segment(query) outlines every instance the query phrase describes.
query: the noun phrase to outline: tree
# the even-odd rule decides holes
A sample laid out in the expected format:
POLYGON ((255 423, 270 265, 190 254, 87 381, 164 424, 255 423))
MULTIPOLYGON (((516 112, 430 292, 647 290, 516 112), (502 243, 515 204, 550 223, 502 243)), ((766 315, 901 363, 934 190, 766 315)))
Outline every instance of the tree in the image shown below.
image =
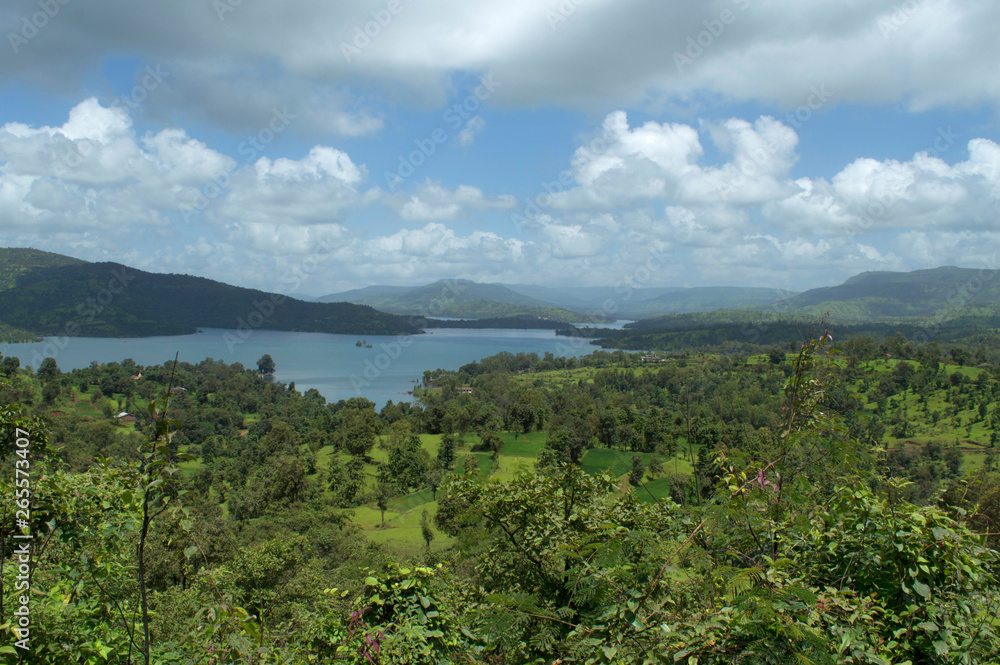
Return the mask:
POLYGON ((46 357, 41 363, 37 371, 39 378, 46 382, 56 377, 61 373, 53 357, 46 357))
POLYGON ((642 481, 645 471, 641 455, 635 454, 631 457, 632 467, 629 476, 629 481, 632 486, 638 486, 642 481))
POLYGON ((446 433, 442 435, 441 442, 437 455, 437 459, 443 469, 449 470, 455 462, 455 439, 454 434, 446 433))
POLYGON ((58 382, 47 382, 42 389, 42 396, 44 403, 52 405, 60 395, 60 388, 58 382))
POLYGON ((413 488, 419 488, 425 486, 428 469, 430 465, 429 453, 422 448, 419 436, 411 433, 404 441, 391 446, 388 454, 388 458, 381 470, 381 475, 396 485, 400 490, 405 492, 413 488))
POLYGON ((426 477, 428 486, 432 489, 432 494, 433 500, 436 500, 436 494, 438 489, 444 481, 445 475, 445 471, 436 465, 435 468, 433 468, 428 472, 426 477))
POLYGON ((381 514, 381 526, 385 527, 385 519, 384 514, 388 507, 390 500, 398 494, 398 488, 390 481, 380 479, 377 483, 375 489, 375 500, 378 508, 381 514))
POLYGON ((365 457, 374 445, 379 428, 378 418, 374 403, 364 398, 352 398, 347 401, 347 405, 338 412, 341 421, 336 438, 341 449, 354 456, 365 457))
POLYGON ((785 359, 785 352, 781 349, 777 347, 773 347, 769 353, 769 360, 771 364, 777 365, 782 363, 785 359))
POLYGON ((658 455, 652 453, 647 470, 650 478, 654 479, 663 473, 663 467, 661 459, 658 455))
POLYGON ((4 360, 0 364, 0 371, 9 378, 20 368, 20 362, 19 358, 13 356, 9 356, 2 359, 4 360))
POLYGON ((432 530, 429 517, 427 510, 423 510, 421 518, 421 533, 426 545, 426 548, 429 552, 430 544, 434 538, 433 530, 432 530))
POLYGON ((274 374, 276 367, 275 362, 269 354, 264 354, 257 362, 258 369, 261 374, 269 376, 274 374))
POLYGON ((338 464, 335 460, 331 459, 329 475, 330 481, 329 486, 335 497, 335 505, 344 508, 358 506, 358 496, 361 492, 364 485, 364 465, 360 458, 351 456, 346 465, 338 464))

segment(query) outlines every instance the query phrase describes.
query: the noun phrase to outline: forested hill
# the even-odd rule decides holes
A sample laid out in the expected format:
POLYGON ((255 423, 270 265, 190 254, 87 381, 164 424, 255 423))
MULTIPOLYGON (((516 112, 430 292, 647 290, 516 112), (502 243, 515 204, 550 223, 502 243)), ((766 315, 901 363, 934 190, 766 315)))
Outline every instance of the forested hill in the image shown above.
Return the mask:
POLYGON ((838 318, 860 320, 935 316, 962 308, 1000 306, 1000 280, 995 279, 994 271, 943 266, 938 268, 908 272, 868 272, 857 275, 837 286, 817 288, 799 294, 786 301, 792 311, 813 315, 822 315, 825 311, 838 318))
POLYGON ((516 292, 501 284, 481 284, 467 280, 443 280, 435 283, 413 288, 379 286, 325 296, 319 299, 322 303, 337 300, 369 305, 380 310, 399 314, 468 319, 500 318, 521 316, 541 318, 567 323, 605 321, 606 317, 571 310, 559 305, 516 292))
POLYGON ((82 265, 87 262, 78 259, 58 254, 29 248, 0 248, 0 290, 6 290, 14 287, 18 277, 36 270, 71 265, 82 265))
POLYGON ((198 327, 238 328, 243 327, 294 331, 351 334, 412 334, 420 332, 404 317, 382 313, 368 307, 345 303, 316 303, 229 285, 203 278, 184 275, 148 273, 116 263, 50 262, 44 266, 33 266, 23 260, 39 258, 20 250, 1 249, 0 254, 0 279, 13 276, 13 285, 0 293, 0 323, 40 335, 78 335, 100 337, 126 337, 194 333, 198 327))

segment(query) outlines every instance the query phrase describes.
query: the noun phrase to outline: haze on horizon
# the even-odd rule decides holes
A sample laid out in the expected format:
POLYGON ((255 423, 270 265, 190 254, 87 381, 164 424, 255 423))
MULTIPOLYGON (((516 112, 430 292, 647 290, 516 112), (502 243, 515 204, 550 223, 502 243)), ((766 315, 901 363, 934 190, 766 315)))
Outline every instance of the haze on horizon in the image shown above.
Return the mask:
POLYGON ((656 258, 646 286, 759 286, 799 291, 838 283, 862 271, 997 267, 1000 154, 997 119, 1000 5, 983 0, 960 3, 924 0, 837 3, 733 0, 698 3, 592 0, 482 2, 379 0, 336 6, 314 0, 267 3, 191 0, 141 5, 123 0, 82 3, 9 0, 0 14, 0 245, 43 249, 92 261, 114 261, 151 271, 198 275, 237 285, 277 292, 295 270, 307 277, 297 292, 319 295, 377 284, 418 285, 452 277, 486 283, 613 286, 656 258))

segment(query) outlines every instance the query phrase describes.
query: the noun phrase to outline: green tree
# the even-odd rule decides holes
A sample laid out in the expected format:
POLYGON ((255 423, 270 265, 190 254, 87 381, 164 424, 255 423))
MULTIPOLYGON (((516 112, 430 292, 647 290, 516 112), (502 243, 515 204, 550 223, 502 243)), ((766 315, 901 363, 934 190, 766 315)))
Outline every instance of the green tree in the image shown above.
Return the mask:
POLYGON ((656 454, 652 454, 650 458, 649 464, 647 469, 650 479, 654 479, 663 474, 664 470, 661 458, 656 454))
POLYGON ((16 373, 20 366, 20 359, 14 356, 9 356, 4 358, 0 364, 0 370, 8 379, 16 373))
POLYGON ((427 510, 423 510, 421 517, 421 529, 422 537, 425 542, 426 548, 429 552, 431 543, 434 538, 434 535, 427 510))
POLYGON ((395 484, 388 480, 380 479, 377 483, 374 491, 375 501, 378 508, 381 514, 381 526, 385 527, 385 512, 388 508, 390 500, 398 495, 399 491, 395 484))
POLYGON ((258 371, 263 375, 273 375, 276 369, 275 362, 269 354, 264 354, 257 362, 258 371))
POLYGON ((340 423, 336 435, 336 439, 341 449, 354 456, 366 457, 374 445, 379 429, 379 424, 374 402, 364 398, 358 397, 347 400, 347 405, 338 412, 340 423))
POLYGON ((38 377, 44 381, 47 382, 59 376, 60 372, 54 357, 46 357, 40 364, 37 371, 38 377))
POLYGON ((453 434, 449 433, 442 434, 441 443, 437 455, 437 459, 443 469, 450 470, 455 460, 455 438, 453 434))
POLYGON ((382 467, 380 475, 387 479, 404 492, 425 486, 430 462, 429 454, 422 447, 419 436, 411 433, 405 440, 390 447, 387 460, 382 467))
POLYGON ((629 481, 632 486, 637 486, 641 484, 645 470, 642 459, 642 456, 638 454, 634 454, 631 458, 631 469, 629 475, 629 481))

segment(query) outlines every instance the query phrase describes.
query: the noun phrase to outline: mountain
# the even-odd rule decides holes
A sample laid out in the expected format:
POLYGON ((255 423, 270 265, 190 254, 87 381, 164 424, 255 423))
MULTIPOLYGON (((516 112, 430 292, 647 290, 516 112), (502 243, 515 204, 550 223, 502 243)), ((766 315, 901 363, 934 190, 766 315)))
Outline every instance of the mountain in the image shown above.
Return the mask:
POLYGON ((35 270, 74 265, 80 265, 86 262, 76 258, 29 248, 0 248, 0 292, 14 287, 18 277, 35 270))
POLYGON ((612 302, 615 317, 640 319, 645 317, 676 313, 690 313, 720 310, 741 310, 769 308, 791 296, 792 292, 777 289, 745 287, 657 287, 631 288, 623 283, 617 287, 570 287, 559 289, 527 285, 504 285, 512 290, 539 298, 543 298, 559 306, 591 312, 603 312, 612 302))
POLYGON ((341 300, 370 306, 379 310, 398 314, 436 317, 472 319, 518 317, 530 316, 564 322, 599 321, 606 319, 602 316, 592 316, 522 294, 500 284, 482 284, 466 280, 442 280, 431 284, 418 287, 392 287, 380 286, 324 296, 321 301, 341 300))
POLYGON ((354 334, 414 334, 419 330, 404 318, 354 304, 305 302, 277 294, 242 288, 203 278, 184 275, 149 273, 115 263, 89 263, 55 255, 41 256, 21 250, 0 249, 0 278, 12 276, 13 285, 0 292, 0 323, 41 335, 76 335, 100 337, 127 337, 194 333, 198 327, 239 328, 354 334))
POLYGON ((831 317, 846 320, 895 319, 917 317, 951 316, 957 313, 976 314, 978 310, 995 311, 1000 304, 1000 281, 992 271, 945 266, 937 268, 905 272, 865 272, 850 278, 841 285, 812 289, 788 299, 787 303, 791 310, 816 316, 829 312, 831 317))
POLYGON ((624 284, 614 287, 566 287, 560 288, 523 284, 481 284, 466 280, 447 280, 420 287, 374 286, 321 297, 320 302, 338 300, 369 305, 379 310, 402 314, 417 314, 451 318, 540 317, 566 322, 593 322, 619 318, 637 319, 672 313, 706 312, 722 309, 746 309, 767 308, 788 298, 792 292, 766 288, 734 287, 658 287, 632 288, 624 284))

